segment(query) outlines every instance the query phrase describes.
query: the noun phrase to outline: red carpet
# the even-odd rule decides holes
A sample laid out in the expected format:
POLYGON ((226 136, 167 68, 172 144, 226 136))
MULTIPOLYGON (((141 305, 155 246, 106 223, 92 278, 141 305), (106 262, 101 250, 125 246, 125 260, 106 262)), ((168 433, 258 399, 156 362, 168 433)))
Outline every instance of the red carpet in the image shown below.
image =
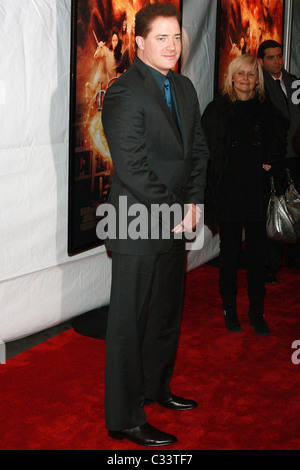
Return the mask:
MULTIPOLYGON (((172 389, 175 394, 196 399, 199 404, 198 409, 184 412, 175 412, 153 405, 147 407, 147 417, 150 423, 177 436, 179 443, 162 449, 172 452, 183 450, 252 450, 256 449, 283 450, 300 449, 299 423, 300 413, 299 386, 300 366, 292 362, 292 343, 300 338, 299 312, 300 308, 299 288, 300 272, 284 269, 279 272, 279 286, 267 286, 266 307, 266 319, 271 329, 271 337, 258 337, 249 325, 247 315, 246 276, 245 271, 239 271, 239 309, 243 332, 239 334, 229 334, 224 327, 217 283, 219 269, 207 266, 202 266, 187 275, 186 296, 178 354, 172 389)), ((116 441, 108 438, 104 423, 103 401, 104 393, 104 368, 105 342, 85 337, 70 330, 46 342, 7 361, 6 365, 0 365, 1 401, 0 450, 112 450, 145 449, 126 441, 116 441)))

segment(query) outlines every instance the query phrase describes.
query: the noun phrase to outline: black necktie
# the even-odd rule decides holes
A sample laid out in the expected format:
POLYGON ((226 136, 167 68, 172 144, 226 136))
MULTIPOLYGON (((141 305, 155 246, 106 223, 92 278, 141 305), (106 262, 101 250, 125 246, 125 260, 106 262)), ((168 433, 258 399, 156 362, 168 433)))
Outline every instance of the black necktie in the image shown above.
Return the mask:
POLYGON ((165 100, 170 110, 170 111, 174 118, 175 116, 175 114, 173 102, 171 93, 170 82, 169 78, 166 78, 164 84, 164 90, 165 100))
POLYGON ((178 119, 174 103, 172 97, 171 90, 171 86, 170 81, 168 77, 166 77, 164 84, 164 92, 165 100, 169 108, 172 115, 177 126, 179 131, 180 131, 180 128, 178 119))

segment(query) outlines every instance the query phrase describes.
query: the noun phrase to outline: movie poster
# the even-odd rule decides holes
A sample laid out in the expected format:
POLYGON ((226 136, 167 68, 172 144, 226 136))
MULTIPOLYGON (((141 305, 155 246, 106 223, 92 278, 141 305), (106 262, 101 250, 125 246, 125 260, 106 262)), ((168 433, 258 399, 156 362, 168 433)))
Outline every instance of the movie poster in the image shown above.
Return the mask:
POLYGON ((218 21, 216 51, 216 61, 215 90, 216 92, 222 89, 225 75, 229 63, 238 55, 247 53, 256 56, 258 48, 261 42, 268 39, 273 39, 282 44, 283 30, 283 22, 284 0, 219 0, 218 9, 218 21))
MULTIPOLYGON (((98 222, 96 215, 97 207, 108 199, 113 173, 113 166, 108 147, 102 127, 101 114, 104 95, 108 87, 123 73, 130 67, 135 57, 134 30, 134 21, 136 12, 148 3, 153 3, 158 0, 99 0, 73 0, 72 4, 71 75, 70 124, 69 175, 69 215, 68 238, 68 254, 73 255, 102 244, 96 234, 96 226, 98 222)), ((181 0, 173 0, 174 4, 179 8, 181 0)))

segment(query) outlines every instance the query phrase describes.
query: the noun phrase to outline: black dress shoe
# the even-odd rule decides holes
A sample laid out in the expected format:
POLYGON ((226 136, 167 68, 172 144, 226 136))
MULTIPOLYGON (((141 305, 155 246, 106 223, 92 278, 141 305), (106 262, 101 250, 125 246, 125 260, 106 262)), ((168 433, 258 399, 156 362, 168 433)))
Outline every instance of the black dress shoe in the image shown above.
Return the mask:
POLYGON ((224 310, 225 327, 227 330, 228 331, 232 333, 237 333, 242 331, 242 329, 238 319, 236 311, 224 310))
POLYGON ((171 397, 165 400, 147 400, 146 398, 145 405, 153 404, 157 404, 166 408, 176 410, 187 410, 192 409, 198 406, 196 401, 195 403, 195 401, 179 397, 172 394, 171 397))
POLYGON ((250 326, 254 328, 255 333, 262 336, 268 336, 270 335, 270 331, 268 326, 264 319, 264 316, 262 315, 258 316, 250 316, 250 326))
POLYGON ((278 283, 278 281, 275 275, 271 273, 267 273, 269 274, 265 274, 265 284, 272 285, 277 285, 278 283))
POLYGON ((300 270, 300 263, 298 262, 294 262, 296 261, 286 259, 285 266, 286 267, 290 269, 300 270))
POLYGON ((146 423, 140 426, 120 431, 109 431, 108 434, 111 437, 120 440, 127 439, 137 444, 145 446, 164 446, 173 444, 177 442, 177 438, 174 436, 161 431, 154 427, 148 423, 146 423))

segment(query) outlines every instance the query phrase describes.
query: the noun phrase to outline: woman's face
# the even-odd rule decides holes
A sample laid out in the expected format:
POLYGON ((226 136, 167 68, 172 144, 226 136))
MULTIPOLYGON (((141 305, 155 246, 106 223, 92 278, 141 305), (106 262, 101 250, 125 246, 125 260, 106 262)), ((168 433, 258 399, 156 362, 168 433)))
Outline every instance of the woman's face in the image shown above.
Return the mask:
POLYGON ((115 34, 113 34, 112 37, 112 48, 114 51, 118 43, 118 36, 115 34))
POLYGON ((238 96, 242 99, 250 99, 253 95, 253 91, 255 87, 258 82, 258 73, 257 69, 253 71, 253 66, 249 65, 244 65, 233 74, 233 86, 238 96))

